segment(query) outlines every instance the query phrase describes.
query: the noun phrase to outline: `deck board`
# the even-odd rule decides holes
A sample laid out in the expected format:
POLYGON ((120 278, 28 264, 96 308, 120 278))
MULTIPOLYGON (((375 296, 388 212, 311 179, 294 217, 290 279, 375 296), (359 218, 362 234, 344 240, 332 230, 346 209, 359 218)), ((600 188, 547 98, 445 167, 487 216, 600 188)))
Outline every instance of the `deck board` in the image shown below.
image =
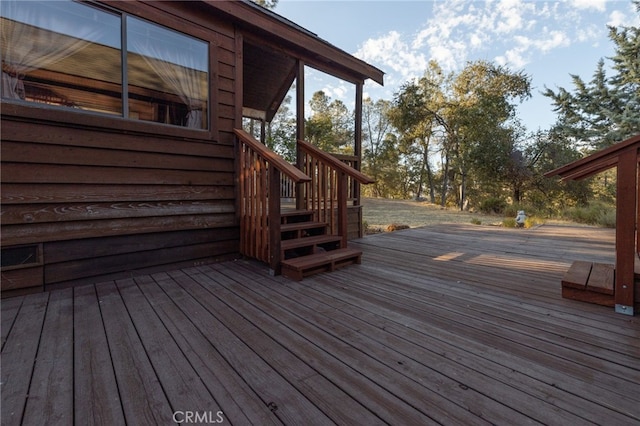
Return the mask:
POLYGON ((87 285, 75 288, 73 301, 74 313, 74 418, 81 419, 88 425, 115 424, 124 424, 124 415, 110 353, 110 349, 107 339, 100 310, 100 303, 97 298, 95 287, 87 285))
POLYGON ((362 264, 296 281, 270 275, 268 266, 243 259, 2 300, 2 424, 173 424, 173 414, 191 411, 216 418, 219 412, 227 424, 296 424, 315 425, 338 424, 519 424, 637 424, 640 420, 640 318, 615 314, 612 309, 561 298, 560 279, 574 261, 612 262, 615 238, 612 230, 556 226, 519 230, 467 225, 441 225, 370 236, 350 243, 363 252, 362 264))
POLYGON ((40 425, 71 424, 73 420, 73 301, 71 288, 51 293, 44 322, 40 344, 33 374, 23 422, 28 425, 40 425))
POLYGON ((2 350, 2 369, 1 373, 2 393, 1 397, 2 417, 3 424, 17 424, 21 422, 28 394, 30 390, 31 378, 38 350, 39 340, 46 312, 49 294, 38 294, 29 298, 28 302, 23 305, 17 313, 12 329, 2 350))

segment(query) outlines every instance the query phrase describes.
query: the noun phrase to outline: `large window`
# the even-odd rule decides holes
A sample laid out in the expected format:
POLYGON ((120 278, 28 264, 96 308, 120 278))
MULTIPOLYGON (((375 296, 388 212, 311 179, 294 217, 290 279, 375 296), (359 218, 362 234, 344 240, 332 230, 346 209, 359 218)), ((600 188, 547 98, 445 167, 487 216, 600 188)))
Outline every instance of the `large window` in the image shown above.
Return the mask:
POLYGON ((133 17, 85 4, 69 1, 5 1, 0 2, 2 69, 1 98, 41 103, 199 129, 207 129, 208 87, 208 43, 133 17))

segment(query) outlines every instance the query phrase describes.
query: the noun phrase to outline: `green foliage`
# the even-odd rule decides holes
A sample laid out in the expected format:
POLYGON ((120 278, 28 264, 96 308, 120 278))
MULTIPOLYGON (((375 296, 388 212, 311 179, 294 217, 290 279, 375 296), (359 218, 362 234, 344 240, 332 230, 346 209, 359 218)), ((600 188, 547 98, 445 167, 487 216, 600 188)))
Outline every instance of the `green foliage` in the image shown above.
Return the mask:
POLYGON ((391 102, 384 100, 379 100, 375 102, 368 98, 363 101, 363 138, 362 171, 375 180, 374 184, 363 187, 362 191, 366 196, 390 198, 395 197, 405 198, 399 189, 404 187, 402 180, 403 176, 398 169, 400 158, 397 146, 397 136, 391 132, 392 127, 390 122, 389 113, 391 106, 391 102))
POLYGON ((341 100, 333 100, 322 91, 319 91, 313 94, 312 98, 309 102, 312 114, 310 118, 305 121, 305 136, 306 140, 312 143, 322 150, 331 153, 352 154, 354 137, 353 128, 353 116, 341 100))
POLYGON ((468 204, 468 195, 477 201, 487 195, 498 196, 507 180, 512 179, 517 163, 514 153, 519 126, 514 119, 516 101, 525 99, 530 96, 530 78, 524 74, 514 72, 486 61, 469 62, 459 74, 444 74, 438 64, 432 61, 421 79, 404 85, 394 98, 394 107, 390 112, 391 122, 399 132, 398 150, 411 175, 412 193, 416 198, 421 197, 424 189, 428 190, 431 203, 439 199, 443 207, 453 196, 461 209, 468 204), (492 188, 495 192, 487 194, 487 188, 492 188))
POLYGON ((545 223, 545 221, 543 218, 536 216, 527 216, 526 220, 525 218, 524 228, 530 228, 536 226, 541 225, 545 223))
POLYGON ((515 228, 517 225, 515 218, 505 218, 504 220, 503 218, 502 225, 504 227, 511 228, 515 228))
POLYGON ((594 202, 584 206, 576 206, 566 209, 562 213, 563 218, 579 223, 609 227, 615 227, 616 219, 615 206, 600 202, 594 202))
POLYGON ((271 122, 267 124, 266 135, 266 145, 271 149, 282 156, 286 160, 291 163, 295 163, 296 159, 296 118, 290 108, 291 96, 287 95, 271 122))
POLYGON ((268 9, 274 9, 277 5, 279 0, 251 0, 254 2, 259 5, 268 9))
MULTIPOLYGON (((557 92, 547 88, 543 94, 552 99, 556 111, 559 115, 555 130, 580 143, 588 150, 600 149, 627 138, 640 132, 640 62, 637 55, 640 50, 640 27, 625 27, 619 28, 609 27, 609 37, 615 45, 615 54, 611 58, 615 74, 609 78, 606 74, 604 60, 600 59, 590 82, 585 82, 579 75, 571 75, 574 87, 572 92, 560 87, 557 92)), ((640 16, 640 2, 635 2, 637 11, 640 16)))
POLYGON ((472 218, 471 220, 471 224, 477 225, 481 225, 482 223, 482 221, 481 220, 476 218, 472 218))
POLYGON ((491 197, 483 200, 480 202, 479 209, 482 212, 488 214, 502 214, 507 206, 506 201, 500 198, 491 197))

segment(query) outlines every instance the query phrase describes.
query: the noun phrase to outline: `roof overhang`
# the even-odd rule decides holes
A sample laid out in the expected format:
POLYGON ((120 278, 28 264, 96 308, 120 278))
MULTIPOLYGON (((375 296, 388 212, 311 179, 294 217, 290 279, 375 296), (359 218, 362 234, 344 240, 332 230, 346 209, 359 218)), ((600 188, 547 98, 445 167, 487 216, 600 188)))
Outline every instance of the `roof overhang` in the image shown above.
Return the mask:
POLYGON ((379 69, 334 46, 311 32, 289 20, 249 0, 233 1, 203 0, 205 4, 234 25, 239 30, 243 43, 242 59, 243 63, 243 108, 254 117, 259 117, 270 123, 298 74, 298 61, 330 75, 355 84, 363 84, 368 78, 382 85, 384 73, 379 69))
POLYGON ((546 173, 546 177, 560 176, 564 180, 581 180, 617 166, 620 154, 626 153, 630 150, 635 152, 640 163, 640 134, 632 137, 593 154, 546 173))

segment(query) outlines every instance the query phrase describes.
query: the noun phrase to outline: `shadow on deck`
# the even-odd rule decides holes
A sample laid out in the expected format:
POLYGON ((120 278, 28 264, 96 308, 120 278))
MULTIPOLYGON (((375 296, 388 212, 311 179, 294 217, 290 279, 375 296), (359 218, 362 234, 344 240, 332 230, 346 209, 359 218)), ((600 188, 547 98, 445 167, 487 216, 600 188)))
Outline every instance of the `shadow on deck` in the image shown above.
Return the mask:
POLYGON ((462 225, 446 225, 370 236, 351 243, 364 252, 362 264, 295 282, 269 275, 267 267, 250 261, 235 261, 2 300, 2 424, 172 424, 186 419, 235 424, 421 424, 637 424, 640 420, 640 318, 617 315, 609 308, 561 299, 560 279, 573 260, 612 262, 614 237, 611 230, 548 226, 525 231, 462 225))

